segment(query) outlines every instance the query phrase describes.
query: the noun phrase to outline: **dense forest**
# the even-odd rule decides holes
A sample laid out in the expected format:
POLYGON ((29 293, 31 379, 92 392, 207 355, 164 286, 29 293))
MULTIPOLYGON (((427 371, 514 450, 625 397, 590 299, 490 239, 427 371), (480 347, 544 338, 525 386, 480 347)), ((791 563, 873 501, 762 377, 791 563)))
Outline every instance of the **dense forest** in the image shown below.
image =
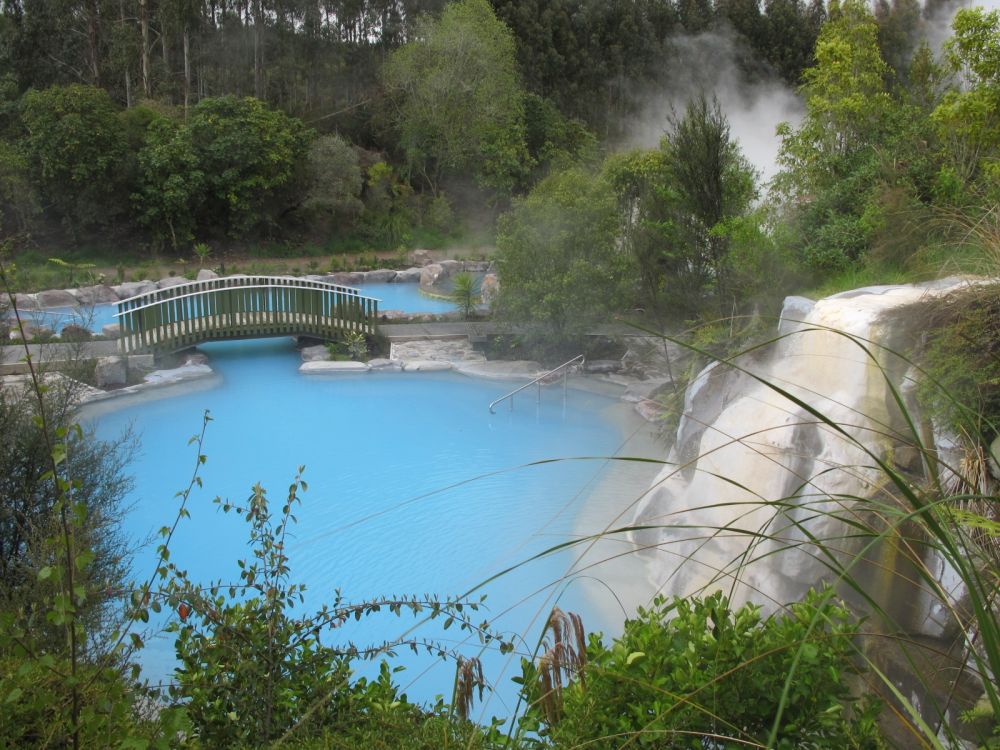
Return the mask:
MULTIPOLYGON (((235 252, 258 246, 318 256, 353 250, 394 250, 480 239, 495 245, 502 288, 492 313, 536 324, 545 341, 565 341, 598 322, 625 317, 671 331, 701 323, 694 347, 732 346, 742 324, 772 312, 784 293, 843 288, 869 282, 926 279, 983 262, 995 274, 1000 223, 1000 13, 914 0, 611 0, 206 0, 0 0, 0 271, 8 290, 18 284, 10 269, 55 256, 72 261, 235 252), (780 126, 777 174, 767 184, 742 150, 726 114, 731 102, 703 89, 686 51, 693 40, 734 60, 747 91, 762 82, 792 90, 802 103, 802 119, 780 126), (655 96, 674 101, 656 148, 635 148, 629 126, 655 96)), ((246 520, 250 549, 232 588, 199 589, 170 560, 170 539, 199 476, 196 470, 158 541, 158 563, 149 578, 128 585, 116 522, 128 487, 120 474, 132 444, 95 445, 70 424, 72 394, 35 384, 36 407, 5 393, 0 404, 5 439, 0 459, 0 747, 484 747, 618 747, 635 739, 652 747, 722 747, 722 741, 781 747, 884 747, 875 722, 878 701, 855 701, 853 640, 861 625, 824 590, 764 621, 755 607, 732 608, 723 596, 651 604, 610 647, 557 609, 548 623, 544 658, 521 660, 522 712, 509 725, 469 723, 470 705, 486 684, 477 661, 414 639, 370 649, 327 644, 328 627, 379 611, 441 618, 507 653, 515 647, 478 616, 474 603, 415 598, 328 604, 313 615, 291 610, 300 593, 282 542, 293 523, 300 481, 276 504, 258 487, 244 503, 222 507, 246 520), (457 659, 455 693, 435 706, 413 706, 400 694, 387 665, 377 678, 355 678, 353 662, 412 646, 457 659), (140 625, 161 609, 177 613, 169 628, 182 666, 168 692, 140 689, 130 667, 143 643, 140 625), (706 684, 716 705, 698 704, 706 684)), ((939 351, 937 375, 985 372, 991 381, 961 394, 996 408, 995 302, 975 301, 979 325, 963 339, 990 343, 939 351)), ((991 598, 979 613, 988 659, 1000 667, 1000 637, 991 598)), ((978 417, 962 426, 975 446, 989 445, 998 431, 978 417)), ((1000 703, 995 685, 985 714, 995 743, 1000 703)))

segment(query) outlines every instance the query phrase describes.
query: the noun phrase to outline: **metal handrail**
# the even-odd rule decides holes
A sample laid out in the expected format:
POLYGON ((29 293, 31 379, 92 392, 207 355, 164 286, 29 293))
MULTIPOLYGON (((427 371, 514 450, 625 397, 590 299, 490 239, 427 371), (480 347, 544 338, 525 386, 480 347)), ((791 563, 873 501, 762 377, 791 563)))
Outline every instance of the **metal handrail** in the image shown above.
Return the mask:
MULTIPOLYGON (((584 354, 580 354, 570 360, 543 374, 537 377, 526 384, 498 398, 489 404, 489 410, 491 414, 495 414, 494 406, 506 399, 511 398, 511 408, 513 408, 513 396, 533 385, 539 384, 539 399, 540 397, 540 382, 544 380, 557 372, 577 362, 585 362, 584 354)), ((566 373, 563 374, 565 379, 566 373)))

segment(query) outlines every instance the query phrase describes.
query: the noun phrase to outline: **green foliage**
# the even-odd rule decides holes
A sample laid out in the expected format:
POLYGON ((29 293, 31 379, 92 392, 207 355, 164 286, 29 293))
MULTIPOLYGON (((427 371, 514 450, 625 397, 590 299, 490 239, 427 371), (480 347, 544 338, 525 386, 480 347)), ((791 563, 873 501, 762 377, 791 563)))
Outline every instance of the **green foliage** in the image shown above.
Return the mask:
POLYGON ((204 174, 205 193, 196 213, 200 227, 221 229, 231 236, 241 237, 268 227, 280 213, 296 203, 297 179, 308 149, 309 134, 300 121, 276 110, 270 109, 257 98, 225 96, 200 101, 192 110, 187 127, 199 170, 204 174))
POLYGON ((409 241, 414 224, 412 188, 400 180, 391 166, 384 162, 375 162, 368 171, 365 211, 361 221, 362 230, 367 238, 379 248, 394 248, 409 241))
POLYGON ((498 227, 498 260, 503 283, 494 309, 511 320, 538 322, 545 327, 538 335, 564 336, 584 332, 589 325, 607 321, 614 312, 624 308, 633 295, 633 267, 630 258, 616 246, 617 208, 612 187, 605 178, 578 167, 555 173, 541 181, 526 197, 515 201, 511 212, 501 217, 498 227))
POLYGON ((169 240, 171 248, 175 251, 193 238, 197 227, 197 211, 205 196, 207 185, 206 175, 192 141, 190 128, 165 118, 158 118, 148 127, 145 143, 138 157, 138 191, 132 198, 140 222, 148 228, 153 236, 162 242, 169 240))
POLYGON ((471 274, 463 272, 455 275, 452 279, 452 285, 451 298, 465 319, 469 318, 480 298, 479 284, 476 278, 471 274))
POLYGON ((21 118, 26 134, 22 143, 29 167, 44 196, 70 225, 82 228, 109 223, 123 211, 122 177, 126 151, 123 122, 112 100, 104 90, 84 85, 53 86, 42 91, 30 91, 24 95, 21 118))
POLYGON ((324 135, 315 139, 310 146, 307 159, 308 186, 303 205, 305 209, 329 214, 339 221, 351 222, 363 208, 360 198, 363 182, 357 153, 353 146, 338 135, 324 135))
POLYGON ((846 675, 858 627, 847 610, 832 599, 829 591, 812 592, 785 612, 764 620, 752 604, 734 610, 720 592, 700 599, 655 599, 650 609, 640 608, 635 618, 626 621, 624 634, 607 646, 599 636, 590 636, 582 664, 567 686, 545 693, 539 687, 545 669, 523 661, 523 680, 533 701, 521 725, 529 731, 537 730, 555 747, 617 748, 627 743, 640 747, 677 748, 703 747, 705 742, 761 743, 771 747, 881 747, 872 719, 877 707, 863 702, 850 706, 846 675))
POLYGON ((642 284, 643 304, 652 309, 688 316, 707 310, 731 313, 737 287, 731 271, 730 247, 733 236, 745 240, 753 224, 744 220, 756 195, 755 173, 730 136, 729 125, 717 102, 700 98, 690 102, 683 117, 673 122, 658 151, 636 152, 609 158, 604 169, 618 196, 622 241, 636 262, 642 284))
MULTIPOLYGON (((349 604, 338 594, 312 614, 295 615, 292 609, 303 601, 304 586, 290 581, 290 563, 285 546, 305 482, 296 476, 277 516, 271 510, 264 489, 257 484, 244 504, 215 499, 224 512, 235 512, 248 523, 251 557, 239 561, 239 582, 205 587, 193 584, 184 572, 163 556, 163 567, 172 572, 165 599, 179 616, 168 628, 177 634, 175 645, 179 662, 173 696, 183 705, 200 740, 209 747, 259 747, 292 735, 307 736, 381 712, 414 712, 391 681, 392 672, 384 661, 377 681, 352 680, 351 662, 357 658, 379 658, 403 644, 446 657, 448 650, 428 641, 407 640, 361 647, 350 642, 334 648, 322 640, 340 623, 385 611, 398 616, 405 612, 430 618, 443 617, 487 643, 495 640, 485 624, 474 624, 471 619, 480 603, 441 601, 434 598, 399 597, 349 604)), ((504 653, 513 647, 502 640, 498 645, 504 653)))
POLYGON ((1000 66, 997 59, 997 50, 1000 46, 1000 13, 979 8, 959 10, 953 21, 954 36, 947 44, 947 62, 951 72, 961 77, 964 86, 946 92, 932 115, 946 148, 949 164, 955 176, 966 186, 981 180, 986 183, 983 187, 994 201, 997 197, 998 176, 989 169, 1000 143, 1000 117, 997 112, 1000 101, 1000 66))
POLYGON ((29 174, 27 158, 23 152, 7 141, 0 140, 0 238, 27 232, 40 210, 37 192, 29 174))
POLYGON ((935 416, 955 432, 988 447, 994 438, 1000 419, 1000 291, 993 285, 954 295, 942 303, 928 303, 922 313, 922 330, 927 336, 919 345, 921 361, 929 376, 921 381, 920 392, 922 400, 935 416))
POLYGON ((400 132, 400 144, 411 172, 420 175, 436 194, 442 175, 469 172, 483 185, 502 193, 510 193, 530 163, 525 145, 524 105, 515 56, 515 42, 508 28, 496 18, 487 0, 462 0, 446 6, 439 20, 423 19, 414 40, 394 52, 382 70, 383 81, 392 92, 395 105, 393 119, 400 132))

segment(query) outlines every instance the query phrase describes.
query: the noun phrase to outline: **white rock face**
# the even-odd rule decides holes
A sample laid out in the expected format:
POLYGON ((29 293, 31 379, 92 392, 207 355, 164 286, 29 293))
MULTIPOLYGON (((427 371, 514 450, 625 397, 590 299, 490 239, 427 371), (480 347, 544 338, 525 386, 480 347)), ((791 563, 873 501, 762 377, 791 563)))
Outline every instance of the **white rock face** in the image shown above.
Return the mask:
MULTIPOLYGON (((736 362, 748 372, 720 364, 708 367, 690 384, 669 462, 637 509, 635 523, 663 527, 634 534, 637 544, 656 546, 656 553, 646 557, 648 573, 657 589, 668 595, 686 595, 734 586, 735 602, 753 600, 768 609, 800 598, 806 589, 830 577, 820 550, 809 542, 810 535, 827 541, 828 547, 853 549, 845 519, 871 520, 867 505, 851 499, 868 496, 882 479, 870 452, 889 461, 897 447, 913 440, 887 386, 887 378, 899 382, 909 367, 897 357, 864 342, 883 341, 889 332, 881 317, 888 310, 942 293, 942 284, 933 288, 910 286, 881 287, 843 294, 817 301, 804 317, 807 330, 798 330, 777 343, 767 356, 740 357, 736 362), (768 384, 779 387, 839 426, 835 429, 768 384), (871 357, 859 343, 876 352, 871 357)), ((912 624, 916 631, 935 635, 937 624, 912 624)), ((932 603, 920 603, 926 615, 932 614, 932 603)))
POLYGON ((799 296, 788 296, 784 301, 778 325, 778 334, 784 334, 804 328, 804 322, 816 304, 814 300, 799 296))

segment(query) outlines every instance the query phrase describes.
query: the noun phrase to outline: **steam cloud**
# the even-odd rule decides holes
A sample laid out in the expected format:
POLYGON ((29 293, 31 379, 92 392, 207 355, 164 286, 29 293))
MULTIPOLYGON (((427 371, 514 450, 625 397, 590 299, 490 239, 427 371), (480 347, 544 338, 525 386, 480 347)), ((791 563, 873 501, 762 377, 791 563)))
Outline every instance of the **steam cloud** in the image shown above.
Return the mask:
POLYGON ((804 113, 802 102, 795 92, 776 76, 763 71, 750 82, 739 66, 739 57, 751 55, 744 42, 733 33, 714 31, 692 36, 677 37, 671 41, 671 54, 667 63, 668 79, 648 92, 643 109, 626 130, 625 146, 654 149, 663 136, 671 113, 682 116, 688 101, 702 93, 716 98, 729 121, 733 138, 738 141, 745 156, 760 173, 763 182, 770 180, 777 172, 776 159, 780 142, 775 131, 779 123, 788 122, 797 128, 804 113))

